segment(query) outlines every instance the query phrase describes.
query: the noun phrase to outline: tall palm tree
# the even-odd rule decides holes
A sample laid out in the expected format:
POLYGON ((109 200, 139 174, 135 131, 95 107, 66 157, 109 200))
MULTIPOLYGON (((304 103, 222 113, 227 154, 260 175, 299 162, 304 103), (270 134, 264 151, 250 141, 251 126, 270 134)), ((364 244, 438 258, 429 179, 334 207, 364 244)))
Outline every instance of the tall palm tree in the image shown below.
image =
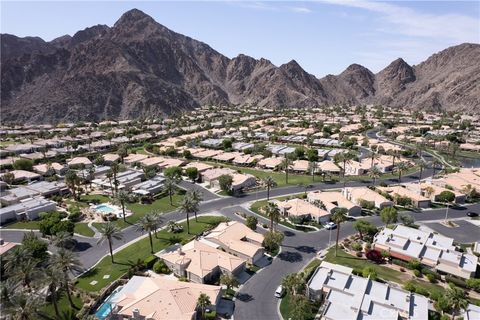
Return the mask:
POLYGON ((118 192, 118 187, 119 183, 117 177, 118 174, 120 170, 120 167, 118 163, 117 162, 113 162, 111 166, 112 176, 113 180, 114 190, 115 191, 113 195, 115 197, 118 192))
POLYGON ((395 169, 395 159, 399 158, 399 154, 398 150, 393 149, 388 151, 389 155, 391 155, 392 159, 392 171, 396 170, 395 169))
POLYGON ((424 161, 421 159, 416 163, 420 170, 419 174, 419 178, 418 181, 420 182, 422 178, 423 172, 424 169, 426 165, 424 161))
POLYGON ((30 260, 32 257, 31 253, 22 246, 17 246, 13 248, 6 254, 4 262, 4 268, 6 272, 6 273, 11 274, 13 273, 16 267, 20 265, 25 261, 30 260))
POLYGON ((111 169, 110 169, 105 173, 107 174, 105 174, 109 182, 112 195, 113 197, 114 193, 114 190, 112 182, 113 173, 111 169))
POLYGON ((159 225, 159 222, 157 214, 153 212, 151 212, 142 217, 139 221, 138 226, 138 230, 142 232, 148 232, 151 251, 152 255, 154 253, 153 246, 152 232, 156 231, 159 225))
POLYGON ((188 235, 190 233, 189 224, 189 217, 190 213, 195 212, 196 209, 197 211, 198 204, 197 204, 193 201, 191 197, 189 197, 185 196, 182 200, 181 204, 180 205, 180 211, 186 214, 187 226, 187 231, 188 235))
POLYGON ((372 169, 374 165, 374 161, 380 158, 380 155, 376 152, 372 150, 372 151, 369 157, 371 160, 371 166, 370 168, 372 169))
POLYGON ((264 178, 263 177, 263 182, 265 185, 267 189, 267 201, 269 201, 271 187, 272 188, 276 186, 276 183, 272 176, 268 176, 264 178))
POLYGON ((355 158, 355 154, 349 151, 349 152, 337 154, 337 162, 342 162, 343 166, 342 168, 343 180, 343 186, 345 189, 346 183, 346 175, 345 177, 346 169, 346 165, 350 163, 355 158))
POLYGON ((401 178, 403 173, 408 169, 408 167, 405 162, 401 162, 397 164, 397 168, 396 168, 398 175, 398 182, 401 182, 401 178))
POLYGON ((5 280, 0 282, 0 300, 3 308, 8 308, 10 304, 10 301, 14 295, 18 292, 20 285, 20 283, 14 279, 10 278, 8 278, 5 280))
POLYGON ((58 304, 58 299, 57 292, 58 288, 62 286, 62 281, 58 275, 62 272, 54 265, 50 265, 45 269, 44 278, 44 282, 48 289, 51 299, 51 301, 54 307, 55 314, 58 318, 60 315, 58 304))
POLYGON ((130 197, 130 196, 127 191, 121 190, 117 193, 116 198, 117 200, 120 204, 122 208, 123 220, 125 223, 126 221, 125 206, 128 201, 129 201, 130 197))
POLYGON ((95 170, 95 165, 94 167, 93 165, 89 167, 88 172, 89 176, 88 183, 91 191, 92 189, 92 183, 96 169, 95 170))
POLYGON ((382 171, 376 166, 375 166, 371 168, 369 173, 369 177, 373 179, 373 184, 375 187, 377 179, 382 175, 382 171))
POLYGON ((169 177, 167 177, 164 182, 164 186, 163 187, 164 189, 167 193, 169 197, 170 205, 173 205, 173 200, 172 198, 175 191, 177 187, 174 181, 174 180, 169 177))
POLYGON ((286 153, 285 156, 280 166, 285 172, 285 173, 286 184, 288 184, 288 177, 289 169, 291 165, 290 160, 287 155, 286 153))
POLYGON ((51 237, 51 243, 57 247, 65 247, 63 248, 74 246, 74 240, 71 233, 65 231, 61 231, 51 237))
POLYGON ((79 185, 80 181, 80 179, 74 171, 69 170, 66 174, 65 177, 65 183, 70 190, 75 200, 78 200, 77 187, 79 185))
POLYGON ((11 277, 19 282, 30 291, 32 288, 32 282, 42 277, 41 269, 37 267, 38 261, 34 259, 24 260, 20 265, 16 265, 11 275, 11 277))
POLYGON ((265 210, 265 214, 270 220, 270 231, 274 232, 274 222, 278 222, 280 217, 280 210, 277 204, 272 202, 269 202, 266 207, 265 210))
POLYGON ((289 274, 283 278, 282 282, 282 286, 294 297, 302 293, 302 292, 305 288, 305 282, 304 275, 301 273, 291 273, 293 274, 289 274))
POLYGON ((340 229, 341 224, 347 220, 346 213, 347 215, 348 210, 345 208, 338 208, 340 209, 336 210, 334 214, 332 215, 331 220, 337 224, 336 240, 335 249, 335 256, 337 256, 338 244, 339 239, 340 229))
POLYGON ((66 291, 69 302, 72 308, 77 308, 74 304, 71 296, 70 285, 70 276, 72 273, 82 271, 81 263, 73 252, 66 249, 62 248, 52 255, 50 259, 51 265, 57 268, 62 271, 63 275, 63 284, 66 291))
POLYGON ((208 306, 212 304, 211 303, 209 296, 204 293, 200 293, 200 294, 197 300, 197 307, 200 309, 201 313, 201 319, 205 319, 205 311, 208 306))
POLYGON ((203 201, 203 197, 201 192, 198 190, 188 190, 185 196, 188 197, 190 197, 192 202, 193 202, 192 206, 194 215, 195 215, 195 221, 198 222, 197 215, 199 208, 200 202, 203 201))
POLYGON ((461 309, 465 310, 468 306, 468 301, 465 296, 465 291, 459 288, 452 284, 450 284, 446 291, 445 296, 448 302, 452 309, 452 319, 454 319, 457 313, 459 313, 461 309))
POLYGON ((441 168, 441 164, 442 165, 440 161, 436 158, 434 158, 432 162, 432 167, 433 171, 432 176, 434 179, 436 172, 436 168, 439 167, 441 168))
POLYGON ((315 172, 317 168, 317 164, 316 161, 310 161, 308 165, 308 169, 312 176, 312 182, 316 181, 315 180, 314 177, 315 179, 315 172))
POLYGON ((108 241, 110 254, 112 263, 114 263, 113 251, 112 246, 112 242, 115 238, 115 240, 120 240, 124 237, 123 236, 121 229, 110 221, 108 221, 108 222, 102 225, 99 229, 101 236, 97 243, 98 244, 100 244, 104 242, 104 241, 108 241))

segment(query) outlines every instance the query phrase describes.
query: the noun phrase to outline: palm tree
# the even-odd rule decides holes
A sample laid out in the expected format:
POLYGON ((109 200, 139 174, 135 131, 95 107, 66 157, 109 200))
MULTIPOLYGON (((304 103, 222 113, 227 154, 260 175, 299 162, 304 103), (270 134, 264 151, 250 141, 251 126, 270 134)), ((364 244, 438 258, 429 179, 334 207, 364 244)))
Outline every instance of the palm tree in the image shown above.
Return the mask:
POLYGON ((348 211, 346 208, 338 208, 340 209, 336 210, 334 214, 332 215, 331 220, 337 224, 336 240, 335 251, 335 258, 337 255, 338 245, 340 230, 341 223, 345 222, 347 219, 346 215, 348 211))
POLYGON ((30 291, 32 287, 32 282, 42 277, 41 269, 37 267, 38 261, 34 259, 24 260, 20 265, 15 266, 15 268, 12 273, 11 277, 19 282, 30 291))
POLYGON ((420 182, 422 178, 423 172, 424 169, 426 165, 424 161, 421 159, 416 163, 420 170, 419 174, 419 178, 418 181, 420 182))
POLYGON ((189 226, 189 214, 198 210, 198 204, 190 197, 185 196, 182 200, 181 204, 180 205, 180 211, 186 214, 187 226, 187 231, 188 235, 190 233, 189 226))
POLYGON ((285 174, 286 184, 288 184, 288 172, 291 165, 290 163, 290 159, 287 156, 287 154, 285 154, 285 157, 280 165, 280 166, 284 171, 285 169, 285 174))
POLYGON ((433 179, 435 177, 436 169, 439 165, 440 169, 442 164, 437 158, 434 158, 432 162, 432 167, 433 171, 432 175, 433 179))
POLYGON ((144 232, 148 232, 151 251, 152 255, 154 252, 153 247, 152 232, 154 232, 157 230, 159 223, 158 215, 154 212, 151 212, 142 217, 139 221, 138 228, 139 231, 144 232))
POLYGON ((126 191, 122 190, 120 190, 117 194, 116 198, 120 204, 122 208, 123 219, 125 223, 126 222, 125 205, 129 200, 130 199, 130 195, 126 191))
POLYGON ((164 189, 167 193, 169 197, 170 205, 173 205, 173 201, 172 198, 175 191, 177 187, 174 181, 174 180, 169 177, 167 177, 164 182, 164 189))
POLYGON ((317 167, 317 163, 314 161, 310 161, 308 167, 309 165, 308 169, 312 176, 312 182, 314 182, 316 168, 317 167))
POLYGON ((204 293, 200 293, 200 295, 197 300, 197 306, 201 311, 201 319, 204 319, 205 317, 205 311, 208 306, 212 304, 211 303, 209 296, 204 293))
POLYGON ((461 309, 465 310, 468 306, 468 301, 465 296, 465 291, 457 287, 451 283, 450 284, 446 291, 445 296, 452 310, 452 319, 454 319, 456 314, 460 312, 461 309))
POLYGON ((113 239, 120 240, 124 237, 123 236, 121 229, 110 221, 108 221, 108 222, 102 225, 99 229, 100 235, 101 233, 101 237, 96 244, 100 244, 104 242, 104 241, 108 241, 110 254, 112 263, 114 263, 112 244, 113 239))
POLYGON ((268 176, 263 179, 263 183, 264 183, 267 189, 267 201, 269 201, 271 187, 272 188, 276 186, 276 183, 272 176, 268 176))
POLYGON ((117 179, 117 175, 120 169, 120 168, 117 162, 113 162, 111 166, 112 175, 113 179, 114 191, 116 192, 112 195, 115 197, 118 191, 118 187, 119 183, 117 179))
POLYGON ((186 193, 185 197, 190 197, 192 202, 192 206, 193 212, 195 216, 195 221, 198 222, 197 215, 198 210, 199 212, 199 205, 202 200, 203 202, 203 197, 201 192, 198 190, 190 190, 186 193))
POLYGON ((395 167, 395 159, 399 158, 399 154, 398 150, 392 149, 393 150, 389 150, 389 154, 391 155, 392 159, 392 171, 394 171, 395 167))
POLYGON ((397 169, 396 167, 398 174, 398 182, 401 182, 401 179, 402 175, 407 169, 408 168, 406 164, 404 163, 406 162, 400 162, 399 164, 398 162, 397 169))
POLYGON ((112 170, 108 170, 106 173, 106 176, 109 181, 111 192, 113 197, 114 191, 114 190, 112 182, 113 173, 112 170))
POLYGON ((371 154, 370 155, 371 162, 371 166, 370 168, 372 169, 374 165, 374 161, 380 158, 380 155, 374 151, 372 150, 371 154))
POLYGON ((373 180, 373 184, 375 187, 377 179, 382 175, 382 171, 377 167, 375 166, 371 168, 369 174, 370 178, 374 179, 373 180))
POLYGON ((44 280, 44 281, 48 288, 48 291, 51 297, 51 301, 54 307, 55 315, 59 318, 60 314, 58 306, 58 300, 57 291, 59 287, 61 287, 62 283, 61 279, 57 276, 62 272, 54 265, 50 265, 45 269, 44 280))
POLYGON ((356 155, 351 152, 347 152, 345 153, 341 153, 337 155, 337 161, 343 163, 343 168, 342 172, 343 176, 343 186, 345 189, 346 183, 346 179, 345 175, 346 171, 346 165, 352 161, 355 157, 355 156, 356 155))
POLYGON ((2 303, 2 307, 4 308, 8 308, 10 304, 10 301, 15 294, 16 292, 17 294, 20 285, 18 282, 11 278, 7 278, 7 279, 1 282, 0 283, 0 300, 2 303))
POLYGON ((8 251, 5 257, 4 267, 7 274, 12 274, 17 266, 21 265, 23 262, 32 259, 32 255, 31 254, 25 247, 21 246, 17 246, 8 251))
POLYGON ((63 248, 61 248, 56 253, 52 255, 50 261, 51 261, 51 265, 57 268, 62 271, 63 275, 63 284, 65 288, 70 305, 73 308, 77 308, 74 304, 71 296, 70 285, 70 274, 81 271, 82 270, 80 262, 73 252, 63 248))
POLYGON ((95 166, 91 165, 93 166, 90 166, 88 170, 89 178, 88 182, 89 184, 90 190, 92 190, 92 183, 96 169, 95 170, 95 166))
POLYGON ((278 222, 279 221, 280 213, 280 209, 279 209, 277 204, 272 202, 269 202, 265 209, 265 214, 270 220, 270 231, 273 232, 274 230, 274 222, 278 222))
POLYGON ((67 172, 65 176, 65 182, 67 186, 70 190, 75 200, 78 200, 77 189, 78 184, 80 183, 80 179, 79 178, 75 172, 70 170, 70 171, 67 172))
POLYGON ((292 297, 294 297, 302 293, 302 292, 305 288, 305 282, 304 275, 301 273, 291 273, 293 274, 289 274, 283 278, 282 282, 282 286, 290 293, 292 297))
POLYGON ((60 231, 51 238, 51 243, 57 247, 69 247, 73 245, 75 240, 72 238, 72 234, 68 232, 64 231, 60 231))
POLYGON ((22 291, 17 292, 11 297, 8 308, 5 309, 6 313, 10 315, 11 319, 18 320, 30 320, 37 319, 38 314, 41 307, 42 303, 41 299, 39 295, 34 293, 29 293, 22 291))

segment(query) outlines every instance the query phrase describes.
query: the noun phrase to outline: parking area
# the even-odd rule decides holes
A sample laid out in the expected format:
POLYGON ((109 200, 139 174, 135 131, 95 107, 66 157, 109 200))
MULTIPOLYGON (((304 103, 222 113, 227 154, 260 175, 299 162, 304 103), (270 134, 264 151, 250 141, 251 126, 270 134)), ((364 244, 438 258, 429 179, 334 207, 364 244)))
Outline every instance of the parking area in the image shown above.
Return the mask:
POLYGON ((460 227, 451 228, 443 225, 439 223, 426 223, 425 226, 445 236, 453 238, 456 242, 463 243, 470 243, 480 241, 480 227, 469 222, 465 220, 458 220, 454 222, 460 227))

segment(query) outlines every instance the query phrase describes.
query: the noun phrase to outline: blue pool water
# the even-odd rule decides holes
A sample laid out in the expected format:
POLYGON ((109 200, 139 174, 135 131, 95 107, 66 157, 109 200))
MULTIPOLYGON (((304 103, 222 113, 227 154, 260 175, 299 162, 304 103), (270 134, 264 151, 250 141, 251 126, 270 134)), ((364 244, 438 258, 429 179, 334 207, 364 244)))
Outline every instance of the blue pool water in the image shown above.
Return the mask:
POLYGON ((95 208, 95 209, 105 213, 112 213, 116 210, 115 209, 108 205, 102 204, 101 205, 97 205, 95 208))
POLYGON ((114 290, 110 296, 106 299, 105 300, 95 313, 95 315, 98 319, 102 320, 106 318, 111 312, 115 307, 115 304, 111 302, 116 295, 122 288, 123 287, 118 287, 118 288, 114 290))

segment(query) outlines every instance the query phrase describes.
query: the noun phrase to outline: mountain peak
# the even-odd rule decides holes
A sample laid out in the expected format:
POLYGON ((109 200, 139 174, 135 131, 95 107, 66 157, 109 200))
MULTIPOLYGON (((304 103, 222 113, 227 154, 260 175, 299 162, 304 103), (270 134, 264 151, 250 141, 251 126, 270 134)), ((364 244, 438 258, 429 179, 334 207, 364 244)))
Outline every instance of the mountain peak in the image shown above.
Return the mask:
POLYGON ((114 26, 116 27, 120 25, 128 24, 132 24, 143 20, 148 20, 154 23, 154 19, 150 16, 146 14, 142 11, 138 9, 134 8, 124 13, 115 24, 114 26))

